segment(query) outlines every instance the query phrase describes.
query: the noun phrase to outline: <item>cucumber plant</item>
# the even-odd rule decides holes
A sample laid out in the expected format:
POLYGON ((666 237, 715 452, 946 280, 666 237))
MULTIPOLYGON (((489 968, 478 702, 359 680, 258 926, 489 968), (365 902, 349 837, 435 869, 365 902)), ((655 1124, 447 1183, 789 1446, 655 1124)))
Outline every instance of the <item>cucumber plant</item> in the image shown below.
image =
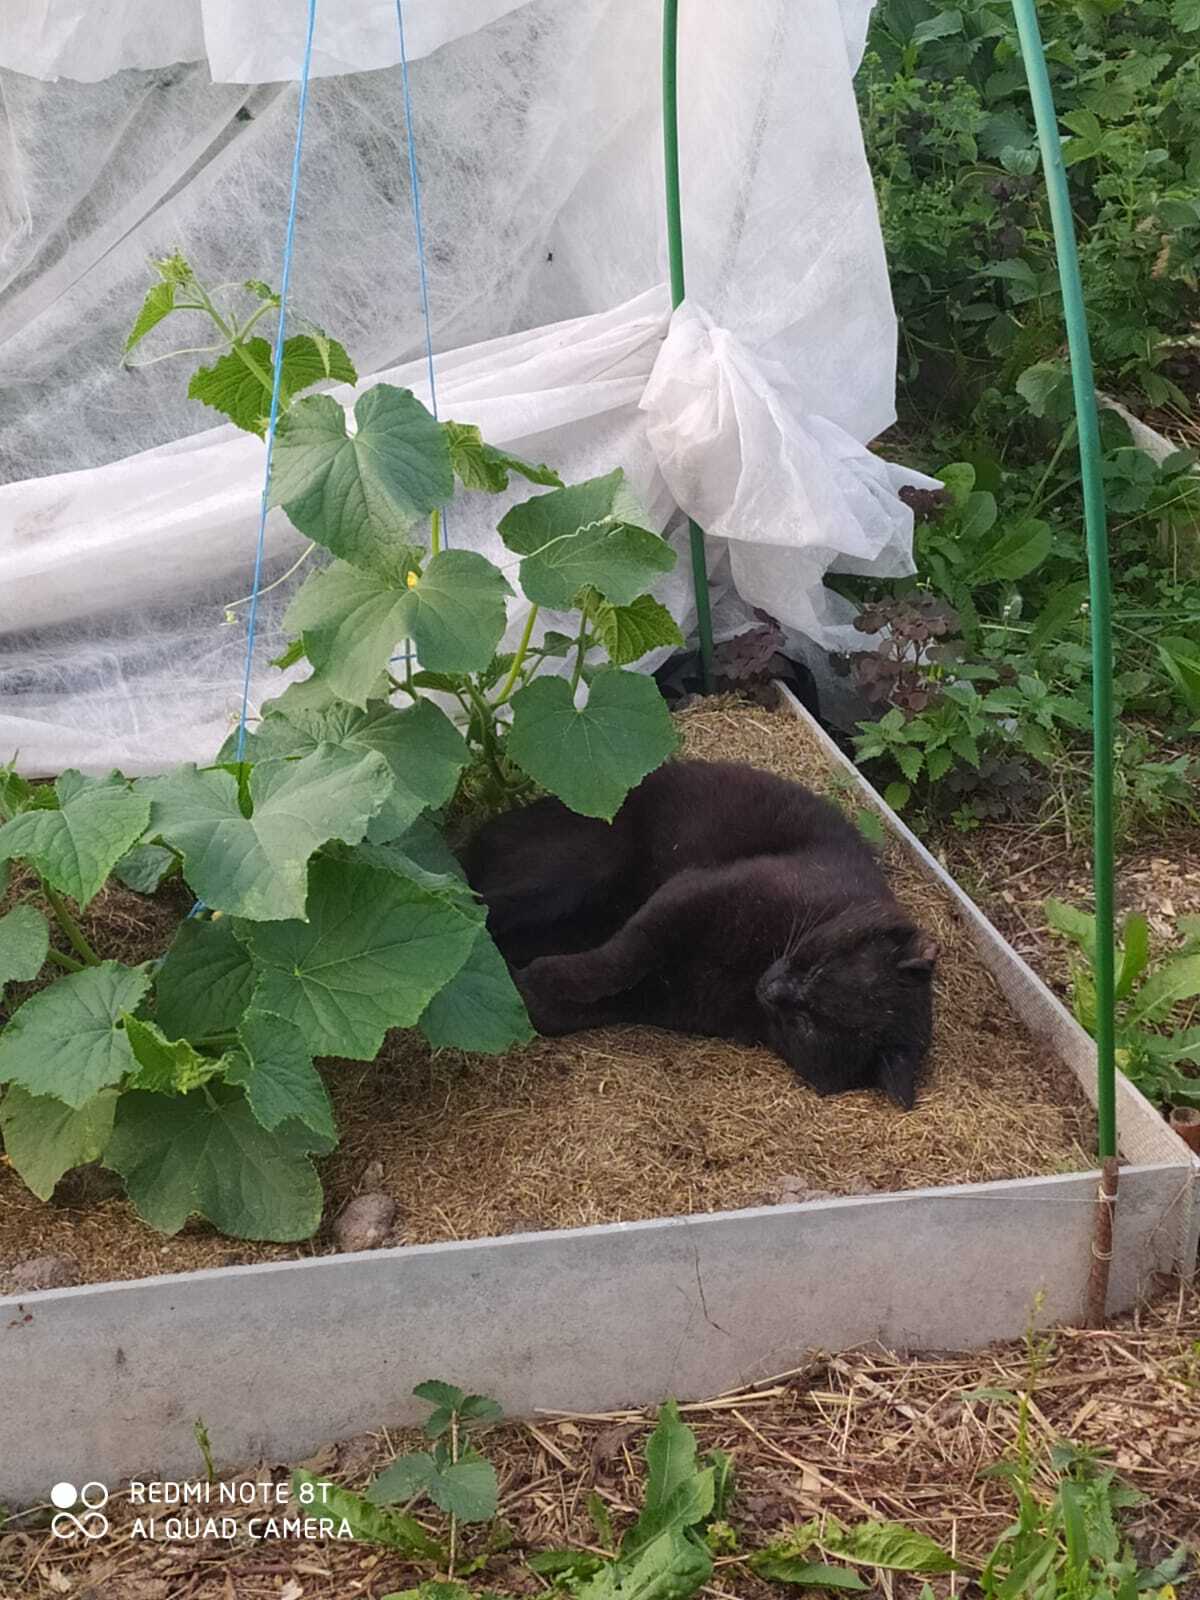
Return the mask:
MULTIPOLYGON (((334 1114, 315 1057, 373 1061, 389 1028, 419 1028, 432 1046, 497 1053, 532 1036, 523 1005, 440 827, 440 812, 461 790, 475 806, 500 806, 545 789, 579 812, 610 820, 629 790, 674 751, 677 737, 654 681, 624 669, 655 646, 682 642, 674 621, 646 590, 675 564, 675 552, 642 521, 621 470, 574 486, 485 442, 474 426, 435 419, 411 392, 381 383, 357 397, 352 419, 330 393, 299 395, 321 381, 357 381, 343 346, 311 327, 284 342, 271 497, 308 541, 313 567, 284 619, 295 639, 276 665, 310 664, 312 674, 264 704, 252 730, 228 742, 211 763, 138 780, 67 772, 46 785, 0 770, 0 877, 20 862, 0 925, 0 983, 37 983, 0 1030, 0 1126, 9 1160, 35 1194, 47 1199, 68 1169, 97 1160, 119 1173, 140 1216, 169 1234, 198 1214, 233 1236, 286 1242, 311 1235, 321 1218, 322 1192, 314 1161, 337 1144, 334 1114), (132 966, 95 949, 78 920, 112 875, 145 892, 178 872, 199 903, 160 958, 132 966), (502 651, 514 589, 507 575, 477 552, 443 547, 442 511, 457 489, 498 494, 515 475, 544 491, 510 508, 498 526, 530 610, 514 650, 502 651), (532 642, 539 608, 570 627, 532 642)), ((273 349, 257 328, 279 299, 260 281, 209 291, 178 254, 162 262, 126 345, 127 355, 168 315, 205 315, 217 330, 216 361, 193 375, 189 392, 247 431, 264 434, 273 380, 273 349)))

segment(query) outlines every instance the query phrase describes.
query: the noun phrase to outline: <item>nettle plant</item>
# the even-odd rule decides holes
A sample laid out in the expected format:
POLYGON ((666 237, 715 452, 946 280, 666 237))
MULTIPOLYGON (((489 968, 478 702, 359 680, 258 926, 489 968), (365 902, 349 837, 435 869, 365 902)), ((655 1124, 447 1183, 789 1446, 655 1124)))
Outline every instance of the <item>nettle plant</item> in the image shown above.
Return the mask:
MULTIPOLYGON (((331 394, 296 395, 322 380, 357 381, 345 349, 313 328, 285 340, 271 500, 331 561, 303 583, 284 619, 296 639, 277 664, 310 663, 312 674, 267 702, 245 740, 231 739, 212 764, 136 780, 65 773, 51 786, 0 773, 0 863, 19 862, 15 904, 0 921, 0 982, 41 982, 0 1031, 0 1124, 9 1160, 34 1192, 47 1199, 68 1169, 97 1160, 118 1173, 141 1217, 171 1234, 197 1213, 233 1236, 284 1241, 310 1236, 320 1221, 323 1191, 312 1161, 337 1142, 332 1106, 313 1058, 375 1059, 390 1028, 419 1028, 432 1046, 497 1053, 532 1036, 524 1007, 440 827, 440 811, 460 792, 475 806, 499 805, 541 788, 584 814, 610 819, 630 789, 675 750, 676 734, 654 681, 624 668, 655 646, 681 642, 674 621, 645 591, 677 558, 660 536, 642 526, 622 471, 566 488, 555 473, 488 446, 473 426, 435 420, 410 392, 382 383, 357 398, 352 419, 331 394), (132 966, 93 948, 78 919, 113 874, 146 893, 177 871, 199 902, 161 959, 132 966), (440 513, 457 488, 497 494, 516 475, 548 490, 510 509, 498 524, 530 612, 515 651, 501 652, 514 591, 507 575, 477 552, 442 547, 440 513), (533 645, 539 608, 571 624, 533 645)), ((219 333, 218 360, 194 374, 189 392, 261 436, 272 390, 273 349, 254 329, 279 299, 258 281, 209 292, 179 256, 163 261, 127 344, 127 354, 164 318, 185 311, 208 316, 219 333), (240 321, 226 306, 240 297, 250 307, 240 321)))

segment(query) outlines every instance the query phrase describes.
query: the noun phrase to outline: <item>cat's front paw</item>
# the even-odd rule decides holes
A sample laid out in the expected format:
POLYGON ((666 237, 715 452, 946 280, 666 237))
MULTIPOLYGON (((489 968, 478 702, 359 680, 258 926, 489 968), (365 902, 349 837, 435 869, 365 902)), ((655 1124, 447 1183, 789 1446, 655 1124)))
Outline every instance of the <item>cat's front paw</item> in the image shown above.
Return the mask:
POLYGON ((570 993, 571 955, 537 955, 522 971, 522 978, 536 993, 544 995, 561 995, 570 993))
POLYGON ((605 965, 595 951, 581 954, 552 955, 536 958, 523 970, 534 990, 546 1000, 574 1006, 594 1004, 610 995, 613 991, 605 965))
POLYGON ((532 1026, 539 1034, 550 1035, 564 1031, 560 1008, 555 1001, 555 990, 552 973, 547 973, 546 968, 552 968, 556 958, 536 958, 524 968, 512 970, 513 980, 522 998, 532 1026))

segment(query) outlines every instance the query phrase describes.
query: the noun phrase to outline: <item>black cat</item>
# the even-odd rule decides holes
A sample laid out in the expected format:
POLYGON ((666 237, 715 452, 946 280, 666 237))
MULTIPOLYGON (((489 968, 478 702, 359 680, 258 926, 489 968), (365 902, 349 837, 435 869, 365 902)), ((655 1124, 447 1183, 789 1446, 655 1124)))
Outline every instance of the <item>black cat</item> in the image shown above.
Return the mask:
POLYGON ((917 1077, 931 1040, 934 943, 898 904, 869 845, 835 807, 803 787, 742 764, 676 761, 661 768, 630 793, 611 825, 577 815, 552 798, 498 817, 481 828, 464 852, 468 878, 488 906, 488 924, 524 995, 534 1027, 546 1035, 616 1024, 639 1024, 769 1046, 821 1095, 876 1085, 907 1110, 914 1104, 917 1077))

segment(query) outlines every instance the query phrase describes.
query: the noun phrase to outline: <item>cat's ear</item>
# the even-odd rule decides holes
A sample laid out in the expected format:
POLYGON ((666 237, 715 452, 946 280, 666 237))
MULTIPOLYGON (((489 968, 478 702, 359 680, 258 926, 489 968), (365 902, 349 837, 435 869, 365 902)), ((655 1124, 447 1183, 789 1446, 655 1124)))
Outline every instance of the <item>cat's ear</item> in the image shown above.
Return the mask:
POLYGON ((915 1104, 918 1061, 912 1054, 904 1051, 886 1052, 881 1059, 877 1076, 878 1087, 897 1105, 905 1111, 912 1110, 915 1104))
POLYGON ((925 931, 918 931, 906 945, 903 957, 898 964, 899 970, 919 977, 932 975, 936 961, 940 952, 937 943, 925 931))

